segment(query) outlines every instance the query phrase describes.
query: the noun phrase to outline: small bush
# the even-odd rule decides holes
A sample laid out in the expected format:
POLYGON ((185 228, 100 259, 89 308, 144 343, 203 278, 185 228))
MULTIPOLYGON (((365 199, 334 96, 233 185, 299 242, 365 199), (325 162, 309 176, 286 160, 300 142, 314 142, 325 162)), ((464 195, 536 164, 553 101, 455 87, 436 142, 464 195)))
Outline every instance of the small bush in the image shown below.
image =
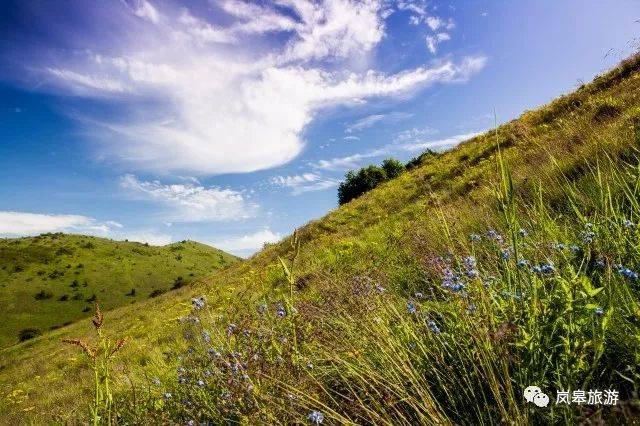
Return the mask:
POLYGON ((387 179, 394 179, 405 171, 405 166, 401 162, 397 160, 392 158, 388 158, 383 161, 382 166, 386 174, 387 179))
POLYGON ((603 122, 616 117, 622 112, 622 109, 618 101, 617 101, 612 98, 606 98, 597 102, 593 116, 594 121, 599 122, 603 122))
POLYGON ((345 180, 339 185, 338 192, 339 204, 342 205, 354 199, 371 190, 388 179, 385 171, 383 168, 373 165, 362 168, 357 172, 349 171, 345 176, 345 180))
POLYGON ((63 295, 57 300, 62 301, 67 301, 69 299, 68 295, 64 294, 66 295, 63 295))
POLYGON ((39 329, 33 328, 27 328, 20 330, 18 337, 19 341, 22 342, 32 339, 40 335, 41 333, 39 329))
POLYGON ((173 290, 178 289, 184 286, 186 283, 182 277, 183 276, 180 276, 176 277, 173 284, 171 288, 173 290))
POLYGON ((53 297, 53 294, 44 290, 39 291, 34 297, 37 300, 44 300, 49 299, 53 297))
POLYGON ((164 290, 160 289, 155 289, 150 293, 149 297, 152 298, 162 295, 164 292, 164 290))

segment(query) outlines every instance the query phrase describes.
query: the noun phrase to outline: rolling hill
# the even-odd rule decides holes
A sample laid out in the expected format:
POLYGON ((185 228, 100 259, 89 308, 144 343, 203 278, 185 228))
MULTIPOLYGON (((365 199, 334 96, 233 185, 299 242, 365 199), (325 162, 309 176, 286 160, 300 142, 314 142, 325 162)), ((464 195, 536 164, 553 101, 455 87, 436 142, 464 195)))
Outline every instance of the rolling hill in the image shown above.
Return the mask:
POLYGON ((0 348, 31 338, 41 333, 68 325, 77 320, 91 315, 94 300, 99 300, 102 307, 106 310, 148 299, 191 282, 236 262, 237 258, 220 250, 191 241, 185 241, 160 247, 135 242, 117 241, 94 237, 56 233, 18 239, 0 239, 0 311, 4 318, 0 324, 0 348))
MULTIPOLYGON (((639 382, 640 336, 637 278, 633 275, 639 264, 638 148, 640 144, 640 57, 636 56, 568 95, 445 152, 423 156, 420 165, 299 229, 293 236, 192 286, 110 311, 105 315, 105 327, 111 335, 129 339, 114 360, 122 422, 167 423, 206 419, 251 424, 318 422, 320 411, 327 423, 403 424, 572 423, 574 419, 604 421, 633 415, 638 403, 633 396, 639 382), (535 383, 544 389, 616 388, 624 404, 593 407, 568 406, 535 411, 522 400, 520 388, 535 383), (226 359, 235 369, 215 362, 226 359)), ((91 338, 90 324, 85 320, 0 351, 0 422, 52 423, 86 417, 91 396, 91 373, 74 348, 60 344, 60 338, 91 338)))

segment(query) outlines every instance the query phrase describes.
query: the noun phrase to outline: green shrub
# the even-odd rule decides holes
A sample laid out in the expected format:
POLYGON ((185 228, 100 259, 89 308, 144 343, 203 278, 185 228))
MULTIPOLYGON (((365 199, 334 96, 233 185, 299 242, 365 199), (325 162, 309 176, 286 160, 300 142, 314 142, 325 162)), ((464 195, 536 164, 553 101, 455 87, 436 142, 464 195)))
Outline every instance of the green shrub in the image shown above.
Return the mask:
POLYGON ((22 342, 29 340, 38 336, 41 334, 40 330, 35 328, 27 328, 20 330, 18 337, 19 341, 22 342))
POLYGON ((391 158, 387 158, 382 162, 382 167, 386 173, 387 179, 394 179, 405 171, 405 166, 399 161, 395 159, 391 158))
POLYGON ((345 176, 345 180, 339 185, 338 192, 339 205, 344 204, 371 190, 387 179, 386 171, 382 168, 374 165, 369 165, 369 166, 362 168, 358 171, 349 171, 345 176))
POLYGON ((37 294, 33 297, 37 300, 44 300, 49 299, 53 297, 53 294, 44 290, 39 291, 41 292, 35 293, 37 294))
POLYGON ((149 295, 150 298, 153 298, 162 295, 165 291, 161 289, 154 289, 149 295))

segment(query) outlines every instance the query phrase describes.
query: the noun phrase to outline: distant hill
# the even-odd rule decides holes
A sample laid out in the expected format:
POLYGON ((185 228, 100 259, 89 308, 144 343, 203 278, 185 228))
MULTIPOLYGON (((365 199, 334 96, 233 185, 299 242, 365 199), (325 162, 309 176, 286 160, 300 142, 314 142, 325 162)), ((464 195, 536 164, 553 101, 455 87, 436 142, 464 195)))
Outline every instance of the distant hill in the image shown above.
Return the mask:
POLYGON ((182 286, 238 261, 235 256, 206 245, 190 241, 184 241, 160 247, 135 242, 117 241, 87 236, 56 233, 25 238, 0 239, 0 310, 2 317, 0 324, 0 348, 8 346, 55 328, 61 327, 91 314, 92 302, 97 298, 105 310, 147 299, 182 286))

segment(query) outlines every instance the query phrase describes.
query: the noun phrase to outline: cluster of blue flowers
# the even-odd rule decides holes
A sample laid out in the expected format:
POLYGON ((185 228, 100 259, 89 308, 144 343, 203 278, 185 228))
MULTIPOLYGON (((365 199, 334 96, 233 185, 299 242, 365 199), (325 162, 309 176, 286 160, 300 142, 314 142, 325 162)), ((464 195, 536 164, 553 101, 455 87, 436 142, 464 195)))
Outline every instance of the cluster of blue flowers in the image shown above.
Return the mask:
POLYGON ((614 265, 614 269, 616 269, 617 273, 625 278, 629 280, 634 281, 638 280, 639 276, 640 275, 636 272, 622 265, 616 264, 618 265, 614 265))
POLYGON ((204 308, 206 305, 206 300, 205 296, 199 296, 201 297, 194 298, 191 300, 193 308, 196 310, 200 310, 204 308))
POLYGON ((324 416, 323 412, 315 411, 316 410, 312 411, 308 414, 307 419, 310 423, 317 425, 322 424, 324 420, 324 416))

